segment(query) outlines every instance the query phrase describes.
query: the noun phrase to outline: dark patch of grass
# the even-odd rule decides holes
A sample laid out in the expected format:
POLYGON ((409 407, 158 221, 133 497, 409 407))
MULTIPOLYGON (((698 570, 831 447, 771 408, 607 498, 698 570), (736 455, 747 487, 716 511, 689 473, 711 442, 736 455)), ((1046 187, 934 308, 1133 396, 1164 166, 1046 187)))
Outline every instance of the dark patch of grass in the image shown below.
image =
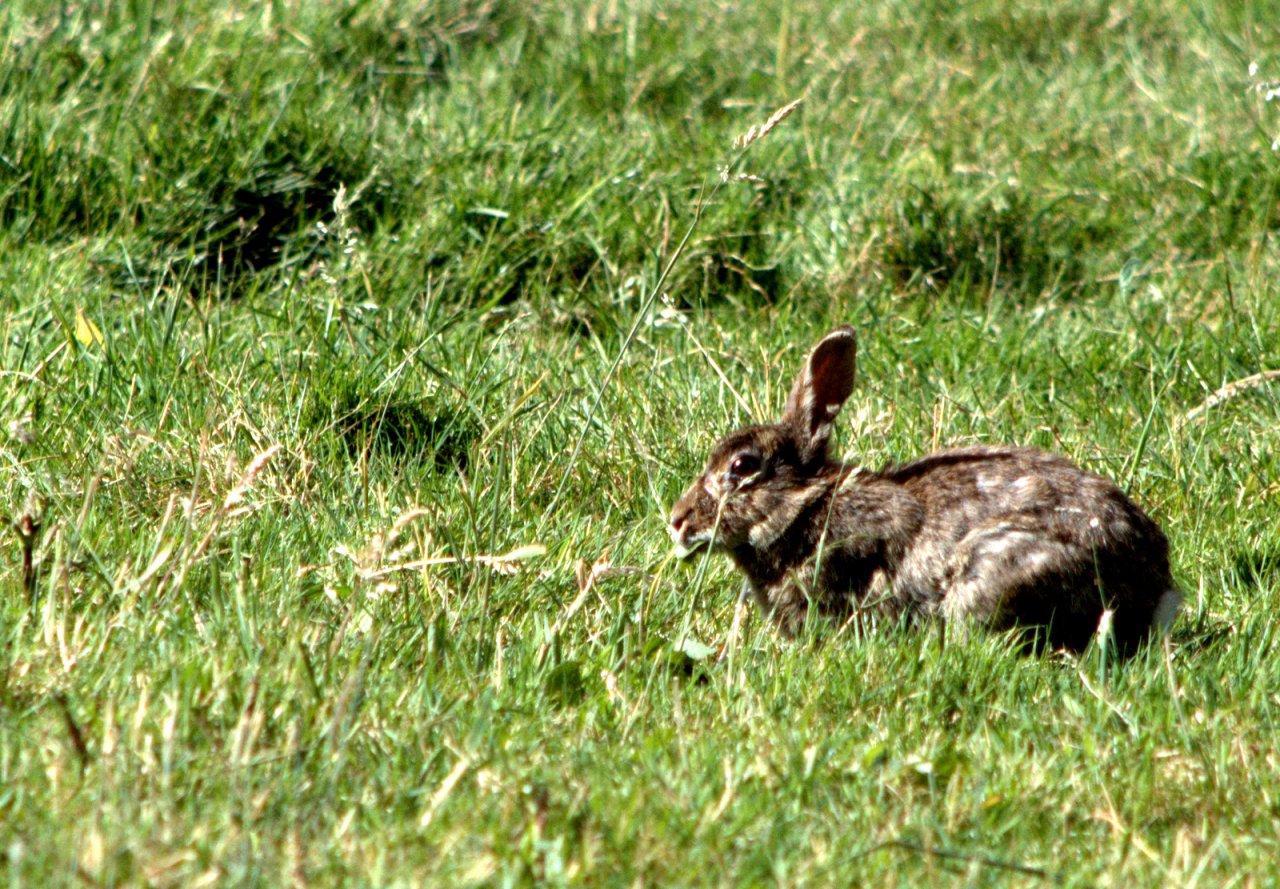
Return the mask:
POLYGON ((395 391, 378 391, 378 383, 366 373, 351 371, 334 371, 322 378, 312 393, 302 416, 303 428, 322 434, 332 434, 341 442, 349 460, 370 452, 386 456, 396 463, 422 459, 438 470, 454 468, 465 469, 470 458, 470 449, 477 439, 478 431, 473 419, 445 394, 427 398, 400 394, 395 391))
MULTIPOLYGON (((282 132, 267 145, 258 164, 237 181, 222 180, 209 183, 197 205, 203 218, 180 224, 179 232, 193 232, 196 263, 203 265, 205 275, 216 275, 221 282, 303 261, 312 256, 315 240, 310 230, 317 222, 334 222, 334 202, 341 186, 354 192, 367 182, 373 170, 372 158, 352 156, 330 146, 309 145, 306 138, 319 133, 311 127, 311 133, 282 132)), ((352 209, 351 221, 358 228, 370 227, 389 207, 385 180, 364 191, 352 209)))
POLYGON ((510 305, 538 293, 551 292, 558 294, 557 306, 573 306, 576 297, 591 285, 601 266, 602 260, 595 247, 581 240, 563 237, 548 224, 527 224, 519 226, 504 219, 496 219, 484 210, 471 210, 466 213, 467 227, 474 239, 486 242, 485 256, 492 257, 492 263, 466 270, 477 286, 470 296, 475 305, 487 307, 510 305))
POLYGON ((706 245, 689 253, 688 261, 692 270, 683 277, 694 285, 689 289, 699 298, 688 302, 713 303, 735 295, 744 295, 768 303, 776 302, 784 290, 784 279, 776 262, 770 262, 762 245, 765 239, 755 232, 737 236, 729 235, 714 239, 716 243, 706 245))
POLYGON ((801 177, 782 176, 762 184, 733 183, 720 203, 707 208, 699 230, 705 234, 692 241, 682 263, 673 275, 673 292, 682 304, 709 306, 723 301, 754 306, 779 302, 788 292, 793 282, 784 263, 783 238, 776 219, 791 218, 803 210, 801 177))
POLYGON ((979 58, 996 56, 1006 60, 1016 60, 1028 66, 1044 68, 1087 60, 1094 64, 1102 62, 1108 56, 1108 42, 1134 36, 1142 40, 1144 48, 1176 50, 1185 36, 1169 26, 1166 17, 1151 15, 1145 8, 1119 9, 1112 4, 1092 1, 1073 4, 1029 4, 1017 9, 1005 9, 973 15, 942 3, 937 5, 935 14, 948 23, 945 40, 948 49, 969 56, 979 58))
POLYGON ((1236 583, 1245 588, 1267 588, 1276 582, 1280 569, 1280 552, 1271 547, 1264 546, 1257 549, 1238 550, 1230 556, 1231 572, 1236 583))
POLYGON ((1273 232, 1280 228, 1280 163, 1277 158, 1258 151, 1245 151, 1233 147, 1200 152, 1189 160, 1187 174, 1172 186, 1184 192, 1195 209, 1173 223, 1174 243, 1196 258, 1212 258, 1230 250, 1244 248, 1262 232, 1273 232))
POLYGON ((118 171, 107 157, 86 150, 69 136, 39 117, 37 113, 21 110, 13 112, 0 125, 9 135, 0 137, 0 225, 22 238, 34 237, 48 239, 89 231, 100 231, 115 224, 132 222, 130 207, 103 200, 102 185, 115 179, 118 171))
POLYGON ((904 284, 919 281, 936 288, 952 288, 984 294, 991 285, 1032 299, 1053 291, 1071 292, 1083 282, 1088 256, 1115 235, 1106 225, 1088 220, 1087 209, 1070 199, 1042 200, 1016 192, 969 196, 939 189, 913 188, 891 204, 879 260, 904 284))
POLYGON ((313 37, 315 58, 324 72, 354 82, 356 100, 379 100, 404 105, 419 101, 425 92, 447 86, 450 73, 472 50, 493 46, 512 34, 529 14, 529 10, 518 4, 496 0, 454 0, 426 5, 346 2, 320 20, 306 23, 313 37))

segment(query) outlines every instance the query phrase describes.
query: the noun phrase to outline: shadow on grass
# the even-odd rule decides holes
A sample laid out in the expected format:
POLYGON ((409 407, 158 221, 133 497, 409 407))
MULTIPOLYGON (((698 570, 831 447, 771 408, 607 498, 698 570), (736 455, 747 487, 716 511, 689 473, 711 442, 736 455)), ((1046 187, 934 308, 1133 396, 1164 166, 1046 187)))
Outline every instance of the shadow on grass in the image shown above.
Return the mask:
POLYGON ((467 412, 443 396, 417 398, 377 392, 375 384, 358 374, 338 373, 318 388, 303 415, 302 424, 319 432, 336 436, 350 457, 367 452, 379 453, 399 462, 418 459, 427 461, 438 470, 453 468, 466 469, 470 448, 478 436, 478 427, 467 412))

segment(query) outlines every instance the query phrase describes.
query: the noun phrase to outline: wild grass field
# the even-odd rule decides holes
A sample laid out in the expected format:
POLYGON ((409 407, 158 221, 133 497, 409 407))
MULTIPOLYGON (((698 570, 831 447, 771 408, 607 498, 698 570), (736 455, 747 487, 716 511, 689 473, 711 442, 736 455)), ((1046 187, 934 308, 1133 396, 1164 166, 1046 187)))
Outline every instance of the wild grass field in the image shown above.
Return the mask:
POLYGON ((1266 101, 1280 62, 1277 4, 925 0, 694 2, 10 0, 0 12, 0 863, 12 886, 646 885, 1265 886, 1280 882, 1280 480, 1280 255, 1280 104, 1266 101), (723 431, 775 415, 810 344, 844 321, 860 330, 860 383, 838 426, 836 450, 873 467, 950 443, 1011 442, 1049 447, 1120 481, 1165 527, 1187 605, 1170 638, 1122 664, 1091 653, 1021 656, 1000 638, 958 640, 892 628, 781 641, 752 613, 733 631, 739 582, 726 560, 674 561, 665 532, 666 512, 723 431), (744 149, 733 140, 798 98, 795 112, 744 149))

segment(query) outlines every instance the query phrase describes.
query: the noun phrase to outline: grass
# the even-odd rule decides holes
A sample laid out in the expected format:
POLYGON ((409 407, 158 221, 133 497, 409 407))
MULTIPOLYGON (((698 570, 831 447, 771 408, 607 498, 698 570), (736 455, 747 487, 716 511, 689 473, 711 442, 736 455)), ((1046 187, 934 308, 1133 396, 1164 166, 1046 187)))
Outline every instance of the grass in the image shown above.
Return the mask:
POLYGON ((1280 73, 1280 49, 1268 9, 1137 3, 877 3, 515 4, 504 0, 61 4, 16 0, 0 12, 0 470, 0 863, 13 885, 651 884, 1266 885, 1276 880, 1280 655, 1273 614, 1280 583, 1280 388, 1273 382, 1213 392, 1280 365, 1276 251, 1280 161, 1270 149, 1280 118, 1248 85, 1247 64, 1280 73), (836 446, 872 466, 953 442, 1006 441, 1049 446, 1121 481, 1166 527, 1188 606, 1169 641, 1120 666, 1097 656, 1022 658, 997 639, 947 640, 887 627, 859 639, 825 633, 788 646, 751 615, 725 661, 706 654, 730 636, 738 582, 727 563, 677 564, 668 557, 664 515, 718 434, 774 414, 808 345, 844 320, 861 330, 860 380, 836 446), (736 136, 800 96, 804 104, 733 167, 765 181, 718 181, 736 136))

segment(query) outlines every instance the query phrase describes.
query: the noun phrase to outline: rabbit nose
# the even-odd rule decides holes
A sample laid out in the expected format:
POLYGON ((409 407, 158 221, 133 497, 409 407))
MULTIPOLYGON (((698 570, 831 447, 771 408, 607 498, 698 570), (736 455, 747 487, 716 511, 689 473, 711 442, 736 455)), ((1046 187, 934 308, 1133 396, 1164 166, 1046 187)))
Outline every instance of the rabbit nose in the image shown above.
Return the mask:
POLYGON ((668 531, 671 537, 677 544, 681 544, 684 539, 693 532, 698 524, 697 517, 701 505, 700 500, 706 496, 700 479, 680 497, 673 506, 670 513, 668 531))
POLYGON ((691 513, 691 509, 681 503, 678 503, 673 507, 669 522, 669 529, 673 536, 677 535, 681 532, 691 513))

